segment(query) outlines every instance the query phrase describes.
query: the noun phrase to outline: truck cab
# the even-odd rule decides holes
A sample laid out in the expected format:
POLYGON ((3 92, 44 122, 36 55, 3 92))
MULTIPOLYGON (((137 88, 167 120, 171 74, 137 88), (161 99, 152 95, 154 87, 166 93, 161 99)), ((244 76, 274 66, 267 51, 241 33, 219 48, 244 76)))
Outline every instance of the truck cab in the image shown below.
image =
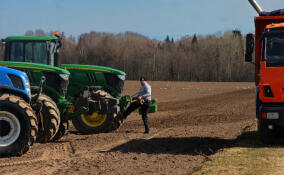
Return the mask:
POLYGON ((261 58, 259 66, 260 66, 259 75, 259 99, 264 103, 284 103, 284 81, 283 77, 284 73, 284 23, 280 23, 276 24, 273 23, 266 26, 262 35, 262 51, 261 58))

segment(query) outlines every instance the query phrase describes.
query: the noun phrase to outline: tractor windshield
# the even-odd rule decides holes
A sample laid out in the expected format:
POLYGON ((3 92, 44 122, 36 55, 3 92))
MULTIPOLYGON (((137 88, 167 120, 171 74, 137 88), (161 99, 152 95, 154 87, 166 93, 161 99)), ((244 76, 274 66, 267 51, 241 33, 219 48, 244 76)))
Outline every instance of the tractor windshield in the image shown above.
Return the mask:
POLYGON ((49 61, 48 56, 47 45, 46 41, 13 41, 10 46, 10 61, 27 62, 32 62, 37 63, 48 64, 49 61))
POLYGON ((284 62, 284 32, 276 32, 268 34, 265 40, 265 57, 267 62, 275 63, 280 62, 284 62))

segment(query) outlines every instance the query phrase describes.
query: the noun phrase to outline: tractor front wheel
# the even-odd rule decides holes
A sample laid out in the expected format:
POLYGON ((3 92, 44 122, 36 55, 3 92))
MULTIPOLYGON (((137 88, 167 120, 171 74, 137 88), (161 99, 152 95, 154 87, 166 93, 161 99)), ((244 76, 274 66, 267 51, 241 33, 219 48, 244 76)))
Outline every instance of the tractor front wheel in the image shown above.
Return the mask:
MULTIPOLYGON (((72 122, 75 128, 80 132, 85 134, 96 133, 109 132, 116 129, 120 126, 120 124, 117 118, 117 114, 115 113, 102 113, 94 112, 91 114, 83 114, 73 119, 72 122)), ((99 90, 90 92, 91 93, 91 97, 93 101, 99 101, 100 98, 104 98, 109 99, 113 98, 111 95, 106 92, 102 90, 99 90)))
POLYGON ((86 134, 94 133, 98 133, 107 132, 112 125, 113 119, 113 115, 109 114, 100 114, 96 112, 95 112, 90 115, 84 114, 72 120, 72 122, 75 128, 80 132, 86 134))
POLYGON ((37 141, 41 143, 45 143, 52 140, 52 139, 58 131, 59 130, 60 120, 61 122, 59 111, 54 101, 49 97, 43 94, 41 94, 38 99, 42 104, 42 109, 39 113, 40 122, 39 123, 39 130, 37 138, 37 141))
POLYGON ((38 129, 37 122, 37 118, 30 105, 23 100, 19 97, 9 94, 2 94, 0 97, 0 157, 5 156, 11 156, 15 155, 19 156, 23 154, 29 150, 30 146, 35 142, 38 129))
MULTIPOLYGON (((96 133, 108 132, 114 129, 115 115, 117 114, 113 113, 102 113, 94 112, 91 114, 83 114, 73 119, 72 122, 75 128, 80 132, 85 134, 96 133)), ((92 100, 96 101, 100 98, 112 98, 112 96, 106 92, 102 90, 97 90, 99 91, 91 92, 91 96, 92 100)), ((117 125, 115 129, 119 127, 117 125)))

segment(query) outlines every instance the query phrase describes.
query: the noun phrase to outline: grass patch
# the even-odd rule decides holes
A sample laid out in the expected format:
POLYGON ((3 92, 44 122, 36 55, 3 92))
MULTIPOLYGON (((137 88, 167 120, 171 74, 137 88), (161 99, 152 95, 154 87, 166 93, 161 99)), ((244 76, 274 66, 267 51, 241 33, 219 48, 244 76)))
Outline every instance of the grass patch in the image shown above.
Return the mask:
POLYGON ((284 150, 283 145, 274 146, 270 146, 264 145, 258 141, 256 132, 255 130, 247 132, 237 139, 237 142, 231 148, 227 148, 223 150, 218 152, 210 157, 211 161, 207 161, 201 165, 193 168, 192 173, 194 175, 207 175, 216 174, 220 175, 235 174, 243 174, 254 175, 282 173, 284 172, 284 150))
POLYGON ((249 174, 251 175, 270 174, 274 172, 278 162, 276 159, 281 159, 283 155, 283 151, 284 149, 276 148, 273 150, 265 148, 230 148, 216 154, 211 157, 212 161, 205 162, 202 166, 193 168, 194 174, 234 174, 249 174), (281 156, 278 154, 276 154, 280 152, 282 154, 281 156))

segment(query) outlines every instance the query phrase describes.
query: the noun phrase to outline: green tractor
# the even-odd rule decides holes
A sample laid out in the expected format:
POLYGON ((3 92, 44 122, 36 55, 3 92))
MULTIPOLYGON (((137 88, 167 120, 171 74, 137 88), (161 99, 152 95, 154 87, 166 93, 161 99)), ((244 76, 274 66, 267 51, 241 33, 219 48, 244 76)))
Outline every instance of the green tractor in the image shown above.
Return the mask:
MULTIPOLYGON (((39 128, 37 137, 37 141, 43 143, 52 140, 56 140, 64 135, 66 129, 67 121, 63 120, 61 115, 66 113, 67 109, 71 104, 65 97, 69 80, 69 75, 71 74, 67 70, 60 68, 43 64, 32 63, 34 58, 42 58, 44 55, 41 54, 41 49, 46 50, 41 44, 37 45, 30 43, 26 42, 22 39, 12 43, 11 44, 9 39, 4 40, 5 44, 5 61, 0 61, 0 66, 8 67, 20 70, 24 72, 28 75, 31 84, 32 96, 32 101, 38 101, 41 105, 42 103, 39 115, 39 128), (38 95, 41 88, 42 77, 45 77, 45 81, 42 85, 42 92, 40 96, 36 96, 38 95)), ((16 38, 20 39, 19 37, 16 38)))
MULTIPOLYGON (((55 101, 59 109, 61 117, 65 124, 60 125, 63 131, 68 130, 68 120, 72 120, 74 127, 80 132, 85 134, 106 132, 114 130, 118 128, 120 124, 118 116, 125 110, 131 99, 130 96, 122 96, 125 78, 126 74, 122 71, 106 67, 89 65, 67 64, 60 64, 59 54, 59 50, 62 45, 62 37, 57 34, 53 37, 38 37, 32 36, 28 37, 20 36, 13 36, 5 38, 5 61, 0 63, 0 65, 7 65, 11 68, 14 63, 19 67, 12 67, 17 68, 24 69, 23 65, 30 64, 40 63, 40 65, 45 64, 50 69, 63 70, 67 72, 63 75, 57 73, 59 80, 64 79, 68 82, 68 71, 70 72, 69 83, 65 99, 63 93, 59 93, 59 91, 65 92, 68 83, 62 86, 51 76, 46 76, 47 81, 50 81, 54 84, 44 88, 44 92, 55 101), (57 91, 52 91, 49 89, 57 89, 57 91), (31 63, 22 63, 24 62, 33 62, 31 63), (61 95, 59 99, 59 94, 61 95)), ((154 102, 150 112, 154 112, 157 110, 157 106, 154 102)), ((25 69, 30 79, 34 79, 25 69)), ((34 67, 29 70, 30 71, 35 71, 34 67)), ((63 135, 59 134, 59 138, 63 135)))

